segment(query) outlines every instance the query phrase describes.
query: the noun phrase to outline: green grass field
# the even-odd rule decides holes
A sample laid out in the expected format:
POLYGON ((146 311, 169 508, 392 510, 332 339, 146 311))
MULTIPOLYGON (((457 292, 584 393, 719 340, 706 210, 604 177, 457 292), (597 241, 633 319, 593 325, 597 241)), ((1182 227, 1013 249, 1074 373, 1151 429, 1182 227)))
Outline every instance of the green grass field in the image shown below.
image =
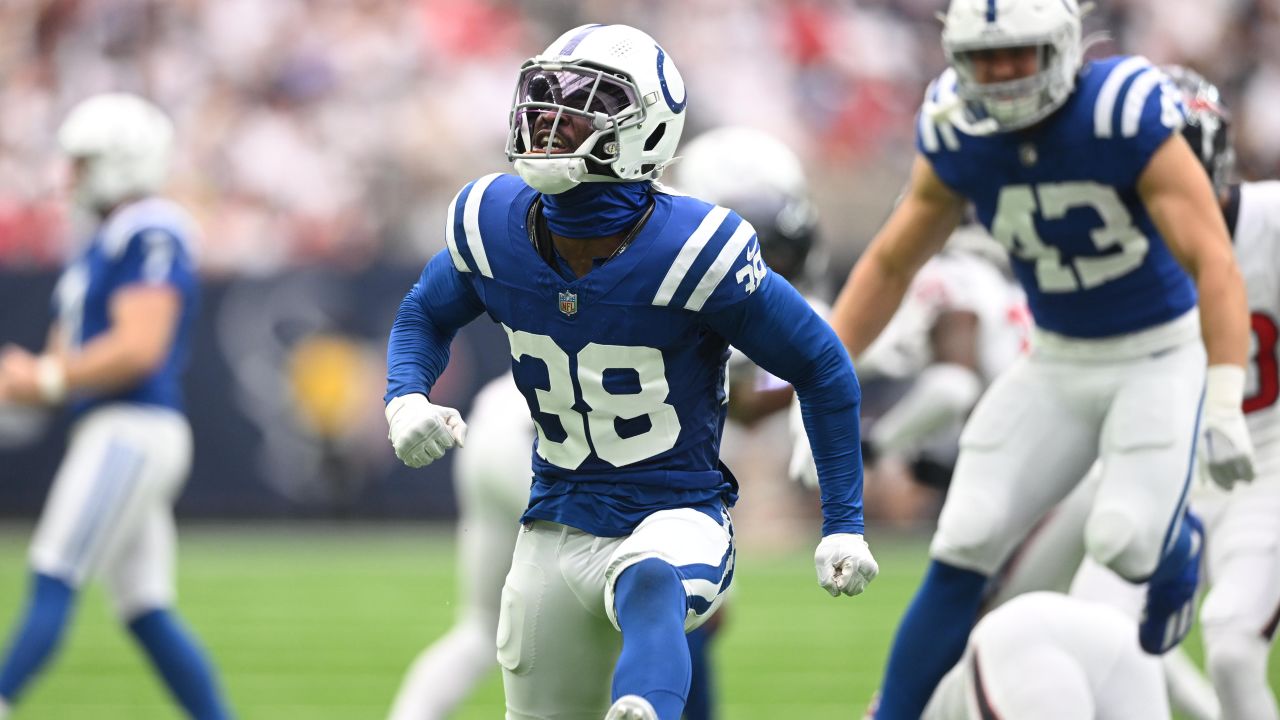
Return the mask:
MULTIPOLYGON (((216 658, 237 713, 246 720, 354 720, 384 717, 405 668, 419 650, 452 622, 455 577, 451 536, 445 528, 293 526, 290 530, 252 527, 189 527, 182 532, 179 606, 216 658)), ((911 538, 875 541, 875 550, 883 572, 863 597, 832 599, 816 586, 808 551, 772 557, 750 548, 740 551, 735 586, 716 653, 720 673, 723 720, 775 720, 782 717, 855 719, 878 682, 891 635, 924 567, 925 542, 911 538)), ((164 692, 113 617, 101 592, 88 592, 57 663, 30 691, 14 720, 141 720, 179 717, 164 692)), ((29 527, 0 526, 0 627, 6 630, 20 609, 25 589, 24 556, 29 527)), ((502 717, 501 684, 496 671, 456 716, 465 720, 491 720, 502 717)))

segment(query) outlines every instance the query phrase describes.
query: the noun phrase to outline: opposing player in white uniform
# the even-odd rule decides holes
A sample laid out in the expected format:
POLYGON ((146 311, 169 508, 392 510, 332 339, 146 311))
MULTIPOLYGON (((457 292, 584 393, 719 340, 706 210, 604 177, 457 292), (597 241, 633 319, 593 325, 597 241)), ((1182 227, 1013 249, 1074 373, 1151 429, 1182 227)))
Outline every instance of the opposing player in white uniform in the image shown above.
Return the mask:
POLYGON ((33 589, 0 671, 0 718, 55 652, 81 587, 90 579, 103 578, 116 610, 189 717, 214 720, 230 717, 207 657, 173 611, 176 538, 172 507, 186 479, 191 462, 192 438, 182 407, 180 379, 189 351, 198 287, 190 244, 194 233, 189 216, 175 204, 154 196, 167 174, 173 130, 163 111, 135 95, 107 94, 87 99, 73 109, 58 132, 59 143, 71 162, 76 202, 101 222, 61 277, 54 299, 56 316, 45 352, 38 356, 8 345, 0 359, 0 400, 41 405, 68 404, 75 419, 67 452, 53 483, 30 550, 33 589))
POLYGON ((886 454, 908 456, 919 450, 938 433, 953 428, 967 417, 984 389, 1026 351, 1031 325, 1025 294, 989 253, 1002 251, 980 226, 964 226, 955 231, 940 254, 929 259, 916 275, 905 295, 904 301, 879 337, 855 360, 861 377, 913 380, 910 390, 868 428, 866 444, 876 457, 886 454))
POLYGON ((489 175, 465 186, 450 206, 445 250, 433 258, 402 303, 389 339, 386 411, 394 451, 409 466, 423 467, 465 440, 466 427, 456 410, 432 404, 428 394, 446 363, 455 331, 484 313, 502 325, 509 338, 514 375, 537 429, 530 499, 502 595, 497 638, 509 720, 677 720, 684 707, 691 670, 684 634, 713 615, 732 579, 735 551, 728 510, 736 498, 736 481, 717 456, 726 410, 725 363, 730 343, 797 389, 811 433, 823 490, 823 538, 814 557, 820 585, 833 595, 860 593, 878 570, 862 536, 861 467, 857 450, 859 392, 851 364, 838 339, 789 284, 766 267, 752 226, 728 209, 666 192, 653 182, 671 160, 684 123, 687 94, 675 64, 649 35, 621 25, 585 25, 564 34, 520 69, 507 151, 519 175, 489 175))
MULTIPOLYGON (((938 255, 929 259, 916 275, 896 313, 879 337, 855 362, 862 380, 882 378, 911 383, 908 390, 871 423, 864 433, 864 462, 869 472, 882 469, 886 457, 909 461, 914 484, 944 490, 954 466, 960 428, 986 386, 1026 351, 1032 325, 1024 291, 1010 275, 1003 249, 977 224, 959 227, 938 255)), ((877 474, 869 485, 881 514, 914 521, 934 496, 898 482, 899 474, 892 472, 877 474)), ((809 487, 817 481, 804 430, 793 422, 794 447, 790 471, 793 478, 809 487)))
POLYGON ((1181 68, 1168 69, 1186 99, 1189 122, 1183 132, 1213 178, 1247 288, 1253 344, 1243 407, 1256 454, 1256 479, 1251 483, 1230 490, 1206 479, 1193 486, 1192 505, 1205 521, 1207 536, 1207 572, 1210 589, 1201 608, 1200 618, 1208 669, 1225 717, 1234 720, 1280 720, 1274 691, 1269 687, 1267 665, 1280 616, 1280 413, 1280 366, 1276 352, 1280 343, 1280 181, 1231 183, 1233 153, 1228 138, 1228 117, 1217 89, 1195 73, 1181 68))
POLYGON ((494 642, 497 632, 500 595, 520 526, 518 522, 528 503, 531 478, 530 449, 536 434, 525 402, 509 372, 486 384, 477 395, 469 417, 467 443, 455 457, 455 485, 460 515, 457 529, 459 593, 457 618, 452 629, 420 654, 411 667, 394 702, 390 720, 443 720, 470 692, 478 681, 496 666, 494 642))
POLYGON ((1111 607, 1049 592, 1038 592, 1020 596, 985 616, 975 627, 961 661, 942 679, 922 715, 923 720, 1166 720, 1171 714, 1165 696, 1164 679, 1158 659, 1142 652, 1133 639, 1135 621, 1111 607))
POLYGON ((1077 485, 1097 457, 1102 459, 1101 481, 1084 534, 1090 555, 1132 582, 1151 580, 1139 641, 1149 652, 1163 652, 1182 640, 1202 543, 1183 517, 1197 434, 1214 438, 1204 450, 1212 474, 1225 483, 1252 478, 1252 451, 1241 408, 1248 350, 1248 316, 1244 288, 1210 184, 1179 131, 1183 121, 1179 93, 1143 58, 1121 56, 1083 64, 1079 5, 1073 0, 953 0, 945 19, 942 42, 951 66, 930 88, 918 120, 918 154, 904 197, 851 274, 831 320, 855 357, 870 344, 888 322, 918 268, 941 247, 971 202, 981 223, 1007 248, 1036 322, 1031 353, 993 383, 966 424, 953 480, 931 548, 932 564, 896 635, 883 686, 881 720, 916 719, 940 677, 960 656, 988 578, 1041 517, 1077 485))

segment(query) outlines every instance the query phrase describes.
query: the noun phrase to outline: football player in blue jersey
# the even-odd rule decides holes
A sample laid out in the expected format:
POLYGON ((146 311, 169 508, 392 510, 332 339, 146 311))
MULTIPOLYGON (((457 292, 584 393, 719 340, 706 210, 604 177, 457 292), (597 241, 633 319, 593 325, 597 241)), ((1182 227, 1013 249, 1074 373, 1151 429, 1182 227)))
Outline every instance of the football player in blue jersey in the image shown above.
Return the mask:
POLYGON ((169 118, 155 105, 134 95, 105 93, 77 104, 59 130, 58 141, 71 162, 75 201, 100 223, 64 272, 54 293, 55 318, 45 351, 37 356, 10 344, 0 357, 0 400, 50 406, 66 403, 75 419, 66 455, 55 478, 31 547, 31 593, 0 670, 0 719, 56 650, 82 585, 97 576, 104 580, 116 610, 182 707, 193 718, 215 720, 230 717, 206 654, 176 616, 174 578, 176 539, 172 506, 189 472, 192 449, 191 431, 182 410, 181 375, 188 356, 197 297, 197 281, 191 250, 193 227, 187 214, 174 203, 154 196, 168 172, 173 132, 169 118))
POLYGON ((465 186, 450 204, 445 232, 447 248, 432 259, 400 307, 389 341, 386 415, 395 452, 409 466, 423 467, 465 440, 465 425, 456 410, 432 404, 428 394, 445 366, 454 332, 484 312, 508 335, 514 377, 536 424, 531 494, 502 596, 497 642, 509 718, 677 720, 685 704, 691 669, 684 634, 713 614, 733 576, 734 546, 728 510, 736 498, 736 482, 717 457, 725 415, 725 362, 729 343, 797 389, 814 445, 823 491, 823 537, 814 556, 820 585, 833 595, 860 593, 878 570, 862 536, 857 381, 841 342, 792 288, 764 265, 753 228, 728 209, 666 192, 654 182, 670 162, 684 124, 687 91, 674 63, 651 37, 625 25, 586 25, 567 32, 520 68, 507 151, 519 175, 489 175, 465 186))
POLYGON ((1179 130, 1184 120, 1179 93, 1161 72, 1141 57, 1116 57, 1084 64, 1079 8, 1075 0, 952 0, 941 37, 951 67, 931 85, 917 122, 917 156, 904 197, 853 271, 836 305, 833 323, 855 357, 873 341, 893 313, 916 270, 940 247, 971 202, 980 220, 1007 249, 1037 325, 1030 352, 992 385, 967 422, 952 485, 930 550, 933 562, 898 631, 887 667, 879 718, 917 718, 937 680, 960 656, 988 578, 1043 514, 1070 491, 1097 458, 1101 458, 1101 483, 1085 530, 1089 555, 1131 581, 1150 581, 1139 641, 1148 652, 1161 653, 1179 642, 1188 628, 1201 543, 1194 524, 1182 519, 1198 433, 1211 475, 1224 485, 1252 478, 1252 450, 1241 408, 1250 333, 1244 287, 1209 180, 1179 130))

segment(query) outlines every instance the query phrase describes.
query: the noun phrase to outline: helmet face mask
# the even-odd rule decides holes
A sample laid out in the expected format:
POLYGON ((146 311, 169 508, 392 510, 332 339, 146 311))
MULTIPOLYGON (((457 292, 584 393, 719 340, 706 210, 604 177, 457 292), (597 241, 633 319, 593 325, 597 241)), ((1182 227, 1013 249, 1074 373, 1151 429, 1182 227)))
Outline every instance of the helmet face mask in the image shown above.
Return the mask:
POLYGON ((672 158, 683 126, 686 94, 682 77, 661 48, 645 33, 623 25, 581 26, 562 35, 543 53, 527 61, 521 68, 510 115, 506 154, 519 174, 534 188, 548 194, 560 193, 582 182, 627 182, 657 179, 672 158))
POLYGON ((518 81, 507 150, 508 157, 534 156, 589 159, 598 165, 608 165, 618 160, 616 138, 619 131, 642 124, 647 113, 638 98, 638 89, 629 79, 578 63, 555 69, 534 63, 526 63, 518 81))
POLYGON ((1074 0, 952 0, 945 22, 942 43, 950 63, 957 73, 957 93, 965 103, 967 114, 972 121, 993 120, 998 131, 1015 130, 1031 126, 1049 115, 1064 103, 1074 89, 1076 76, 1082 60, 1080 13, 1074 0), (1002 51, 1015 57, 1022 49, 1035 51, 1035 68, 1027 74, 991 83, 983 75, 980 65, 1002 51))

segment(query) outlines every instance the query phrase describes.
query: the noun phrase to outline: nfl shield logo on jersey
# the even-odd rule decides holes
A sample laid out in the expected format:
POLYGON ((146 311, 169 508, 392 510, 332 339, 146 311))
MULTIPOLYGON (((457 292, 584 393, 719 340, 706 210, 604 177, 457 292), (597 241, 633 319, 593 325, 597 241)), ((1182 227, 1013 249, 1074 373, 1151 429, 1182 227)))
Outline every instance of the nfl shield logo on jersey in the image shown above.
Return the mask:
POLYGON ((559 309, 565 316, 570 317, 574 316, 578 310, 578 306, 577 293, 566 291, 559 291, 559 309))

